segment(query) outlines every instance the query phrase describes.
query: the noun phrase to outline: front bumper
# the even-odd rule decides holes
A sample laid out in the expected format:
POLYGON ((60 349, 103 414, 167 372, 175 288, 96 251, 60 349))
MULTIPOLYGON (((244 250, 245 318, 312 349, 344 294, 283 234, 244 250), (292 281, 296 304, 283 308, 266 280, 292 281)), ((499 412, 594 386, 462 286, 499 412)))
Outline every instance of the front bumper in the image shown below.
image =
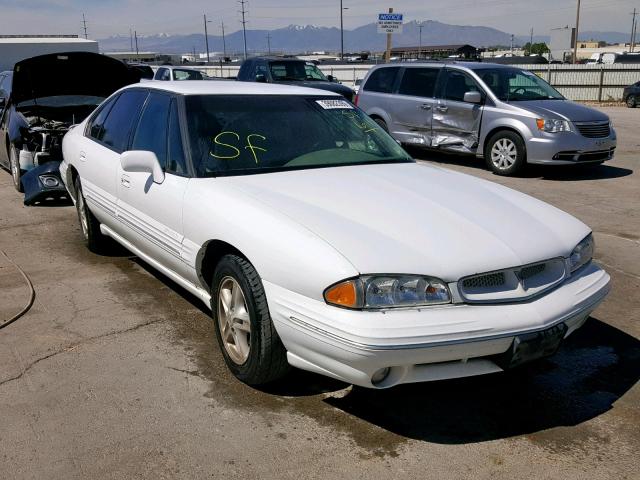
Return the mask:
POLYGON ((544 330, 564 322, 567 328, 565 337, 580 327, 609 291, 609 275, 595 264, 591 264, 576 273, 559 287, 531 301, 509 304, 474 305, 464 304, 372 312, 353 311, 329 306, 323 302, 305 297, 263 280, 274 324, 288 352, 288 362, 294 366, 369 388, 386 388, 399 384, 461 377, 503 371, 491 357, 508 351, 516 336, 544 330), (374 385, 371 380, 375 372, 388 366, 391 370, 384 380, 374 385))
POLYGON ((543 164, 566 165, 588 163, 597 163, 612 160, 617 143, 616 132, 612 128, 610 135, 604 138, 587 138, 576 132, 550 133, 543 133, 541 137, 533 137, 526 140, 527 162, 534 164, 543 164))
POLYGON ((33 168, 23 175, 22 180, 25 195, 24 200, 24 205, 32 205, 51 198, 55 199, 59 199, 63 197, 68 197, 68 193, 64 184, 60 176, 59 168, 60 162, 53 161, 33 168), (43 184, 43 177, 54 179, 57 183, 50 186, 43 184))

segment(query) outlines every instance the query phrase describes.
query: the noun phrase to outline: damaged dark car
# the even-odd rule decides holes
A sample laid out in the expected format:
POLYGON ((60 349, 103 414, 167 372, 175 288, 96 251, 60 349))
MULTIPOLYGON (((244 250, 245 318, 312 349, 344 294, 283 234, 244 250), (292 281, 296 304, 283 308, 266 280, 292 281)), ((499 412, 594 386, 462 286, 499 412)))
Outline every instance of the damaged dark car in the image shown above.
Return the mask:
POLYGON ((102 55, 86 52, 71 52, 45 55, 27 59, 17 63, 12 71, 0 73, 0 165, 10 171, 16 190, 25 193, 24 203, 29 206, 47 199, 63 198, 68 194, 58 174, 58 167, 62 157, 62 139, 71 126, 81 122, 107 97, 120 88, 140 81, 140 74, 119 61, 102 55))

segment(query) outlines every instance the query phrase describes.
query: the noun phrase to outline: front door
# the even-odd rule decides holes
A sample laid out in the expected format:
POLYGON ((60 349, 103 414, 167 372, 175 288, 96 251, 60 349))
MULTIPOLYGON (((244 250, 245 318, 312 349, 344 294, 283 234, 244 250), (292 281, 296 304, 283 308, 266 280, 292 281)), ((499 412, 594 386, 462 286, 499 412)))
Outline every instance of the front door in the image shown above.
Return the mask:
POLYGON ((154 152, 165 172, 165 177, 162 183, 154 183, 151 174, 140 172, 126 172, 120 167, 118 173, 118 219, 127 231, 127 239, 146 254, 182 276, 187 276, 187 268, 181 257, 183 234, 182 216, 183 198, 189 181, 179 125, 176 101, 168 94, 160 92, 151 92, 133 135, 129 150, 141 150, 154 152))
POLYGON ((431 146, 433 109, 435 105, 435 89, 439 72, 443 69, 435 67, 406 67, 403 72, 397 94, 389 105, 392 122, 391 128, 395 137, 403 143, 424 146, 431 146))
POLYGON ((483 105, 486 95, 472 77, 464 71, 447 68, 444 73, 444 77, 441 83, 441 87, 434 107, 432 121, 432 130, 433 134, 432 145, 443 149, 468 153, 475 153, 477 148, 483 110, 483 105), (477 104, 464 102, 464 93, 475 91, 481 92, 483 100, 482 104, 477 104))

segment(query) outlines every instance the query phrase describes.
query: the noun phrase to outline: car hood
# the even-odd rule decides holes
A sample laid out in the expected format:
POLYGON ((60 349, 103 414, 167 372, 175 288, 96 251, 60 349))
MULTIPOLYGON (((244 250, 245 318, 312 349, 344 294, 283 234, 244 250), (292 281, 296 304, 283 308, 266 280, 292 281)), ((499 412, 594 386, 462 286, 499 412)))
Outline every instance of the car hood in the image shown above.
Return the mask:
POLYGON ((224 178, 240 190, 290 218, 323 239, 337 250, 361 273, 415 273, 435 276, 447 281, 454 281, 466 275, 527 264, 546 259, 569 255, 578 242, 590 233, 590 229, 572 216, 538 200, 494 183, 435 167, 409 163, 337 167, 224 178))
POLYGON ((319 89, 328 91, 338 93, 342 95, 350 100, 353 94, 353 90, 346 86, 338 83, 325 81, 308 81, 282 82, 276 82, 282 84, 288 84, 305 87, 319 89))
POLYGON ((534 101, 523 101, 513 102, 512 105, 520 107, 541 117, 550 118, 561 118, 570 121, 575 121, 579 122, 588 121, 606 121, 610 118, 605 114, 595 109, 567 100, 536 100, 534 101))
POLYGON ((67 52, 39 56, 23 60, 15 64, 14 68, 12 90, 12 100, 14 104, 33 99, 65 95, 107 97, 117 90, 125 86, 139 81, 141 76, 121 62, 107 56, 89 52, 67 52))

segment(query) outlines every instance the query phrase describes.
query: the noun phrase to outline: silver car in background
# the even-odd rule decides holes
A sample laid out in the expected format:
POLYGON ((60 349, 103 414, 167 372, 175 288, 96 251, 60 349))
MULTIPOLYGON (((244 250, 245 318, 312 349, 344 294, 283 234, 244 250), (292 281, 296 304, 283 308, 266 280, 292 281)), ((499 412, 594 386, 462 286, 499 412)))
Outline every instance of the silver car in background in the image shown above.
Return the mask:
POLYGON ((512 66, 483 63, 449 63, 431 62, 383 65, 372 68, 364 80, 356 101, 359 107, 403 144, 477 155, 485 159, 489 168, 499 175, 512 175, 522 170, 526 164, 561 164, 600 163, 612 159, 616 145, 616 134, 607 115, 597 110, 570 101, 534 73, 512 66))

